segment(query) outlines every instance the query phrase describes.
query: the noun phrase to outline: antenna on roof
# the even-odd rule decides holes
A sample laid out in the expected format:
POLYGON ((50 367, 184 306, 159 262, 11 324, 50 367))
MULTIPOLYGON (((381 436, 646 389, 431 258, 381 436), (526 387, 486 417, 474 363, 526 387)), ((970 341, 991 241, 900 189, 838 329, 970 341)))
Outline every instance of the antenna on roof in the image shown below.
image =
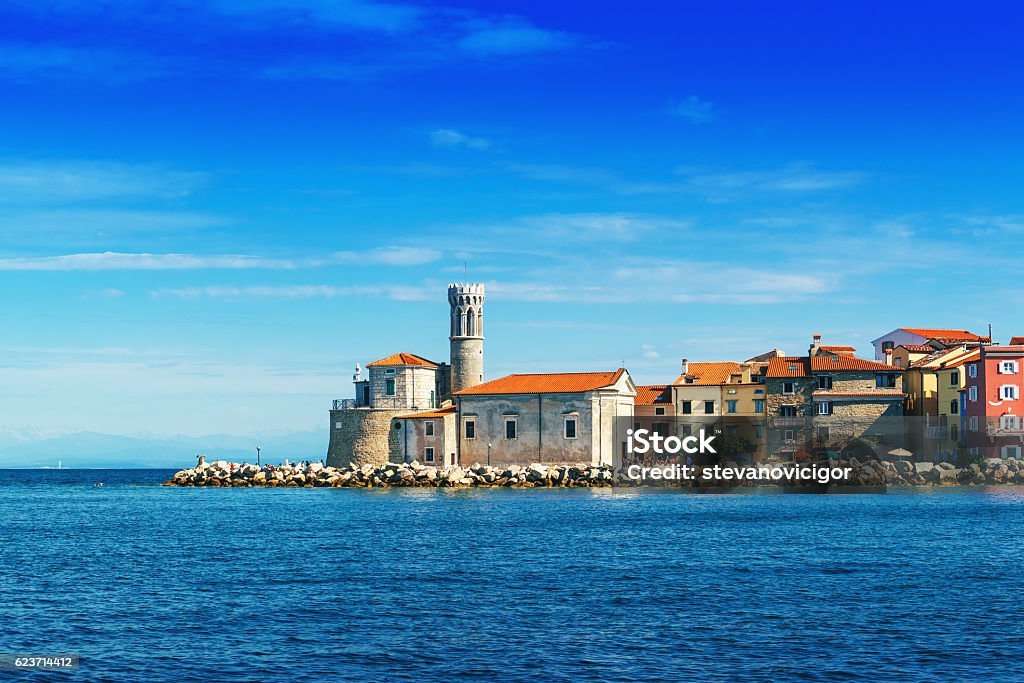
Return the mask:
POLYGON ((988 325, 988 332, 989 344, 993 344, 993 337, 992 335, 993 333, 991 321, 988 325))

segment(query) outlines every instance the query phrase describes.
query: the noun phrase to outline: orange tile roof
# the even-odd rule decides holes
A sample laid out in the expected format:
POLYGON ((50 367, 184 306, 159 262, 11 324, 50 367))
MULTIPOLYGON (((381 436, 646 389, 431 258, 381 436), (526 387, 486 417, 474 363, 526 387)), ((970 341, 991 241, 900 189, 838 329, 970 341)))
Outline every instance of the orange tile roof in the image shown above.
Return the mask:
POLYGON ((634 405, 653 405, 656 403, 666 403, 671 402, 670 386, 664 385, 640 385, 636 387, 637 391, 637 395, 634 399, 634 405))
POLYGON ((980 349, 975 349, 975 350, 957 358, 948 363, 941 364, 938 370, 947 369, 958 368, 968 362, 976 361, 980 359, 980 349))
POLYGON ((611 386, 619 380, 625 371, 621 368, 611 372, 549 373, 539 374, 514 374, 459 391, 454 394, 459 396, 474 395, 526 394, 561 393, 577 393, 597 390, 611 386))
POLYGON ((848 353, 852 355, 857 352, 856 348, 852 346, 822 346, 820 350, 830 353, 838 353, 841 355, 848 353))
POLYGON ((808 377, 813 372, 874 371, 903 372, 903 368, 898 367, 848 356, 814 356, 810 357, 788 357, 772 359, 769 364, 766 377, 776 378, 793 377, 808 377))
POLYGON ((836 397, 895 397, 899 398, 906 397, 907 393, 896 391, 876 391, 854 392, 838 392, 826 390, 815 390, 812 395, 819 398, 836 397))
POLYGON ((807 366, 808 357, 778 357, 770 359, 765 376, 769 378, 790 377, 805 377, 810 376, 809 370, 807 366))
POLYGON ((688 372, 675 380, 674 385, 691 385, 704 386, 725 384, 732 374, 741 372, 740 364, 736 362, 695 362, 688 364, 688 372), (693 378, 693 382, 685 381, 689 378, 693 378))
POLYGON ((367 367, 384 366, 414 366, 437 367, 437 364, 413 354, 399 352, 387 357, 367 364, 367 367))
POLYGON ((1009 346, 1024 345, 1024 336, 1015 336, 1010 339, 1009 346))
POLYGON ((454 414, 456 411, 456 406, 452 405, 432 410, 400 416, 401 419, 416 419, 439 418, 443 418, 444 416, 454 414))
POLYGON ((917 353, 932 353, 936 351, 934 347, 926 345, 904 344, 897 348, 903 348, 909 351, 917 353))
POLYGON ((932 328, 898 328, 904 331, 912 333, 930 339, 944 339, 957 340, 980 341, 985 338, 965 330, 938 329, 932 328))

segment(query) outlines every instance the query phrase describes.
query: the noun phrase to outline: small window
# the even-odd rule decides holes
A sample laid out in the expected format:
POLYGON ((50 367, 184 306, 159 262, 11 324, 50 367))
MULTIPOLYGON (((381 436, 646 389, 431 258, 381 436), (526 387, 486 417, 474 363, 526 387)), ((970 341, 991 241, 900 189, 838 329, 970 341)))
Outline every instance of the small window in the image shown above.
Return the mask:
POLYGON ((734 425, 730 425, 726 427, 726 432, 727 436, 732 437, 738 437, 738 426, 734 425))
POLYGON ((788 382, 783 382, 782 387, 782 394, 793 394, 795 390, 795 383, 790 381, 786 381, 788 382))
POLYGON ((979 421, 977 416, 972 416, 969 420, 969 428, 971 432, 977 432, 979 427, 979 421))
POLYGON ((429 408, 433 409, 434 408, 436 407, 435 402, 436 397, 435 395, 435 391, 431 389, 430 393, 429 404, 429 408))
POLYGON ((977 376, 977 363, 970 363, 967 368, 969 377, 976 378, 977 376))
POLYGON ((832 406, 830 402, 822 401, 818 403, 818 415, 826 416, 832 414, 832 406))
POLYGON ((883 351, 889 351, 893 350, 895 345, 893 341, 884 341, 882 344, 883 351))
POLYGON ((704 401, 704 414, 714 414, 715 410, 715 401, 704 401))
POLYGON ((342 427, 342 422, 338 421, 339 422, 335 422, 335 429, 341 429, 342 427))
POLYGON ((797 410, 796 406, 781 406, 779 410, 780 410, 780 416, 790 418, 797 417, 797 410))
POLYGON ((765 399, 754 399, 754 412, 758 414, 763 414, 765 410, 765 399))
POLYGON ((424 432, 425 436, 434 436, 435 432, 434 431, 434 421, 429 420, 424 422, 424 432))
POLYGON ((692 414, 692 401, 683 401, 681 404, 681 414, 692 414))
POLYGON ((878 374, 876 377, 876 388, 896 388, 896 375, 892 374, 878 374))
POLYGON ((683 424, 682 432, 684 436, 688 436, 692 435, 693 427, 689 424, 685 424, 684 426, 683 424))
POLYGON ((795 430, 784 430, 783 436, 783 440, 788 443, 795 442, 795 430))
POLYGON ((1017 445, 1007 445, 1002 447, 1003 454, 1003 458, 1019 458, 1021 453, 1021 448, 1017 445))
POLYGON ((950 439, 954 441, 959 441, 959 436, 958 427, 955 425, 951 425, 949 431, 950 439))
POLYGON ((564 425, 564 435, 566 439, 573 439, 577 438, 577 421, 575 417, 566 417, 564 425))
POLYGON ((665 408, 663 407, 656 407, 655 410, 655 415, 665 415, 665 408))
POLYGON ((475 420, 467 419, 464 423, 464 435, 466 439, 475 439, 475 420))
POLYGON ((424 462, 434 462, 434 447, 425 447, 424 452, 424 462))
POLYGON ((958 371, 952 371, 950 374, 950 386, 958 386, 960 380, 958 371))
POLYGON ((978 397, 978 391, 977 386, 971 386, 968 390, 968 397, 971 402, 976 402, 978 397))
POLYGON ((999 374, 1016 374, 1018 371, 1018 366, 1017 362, 1013 361, 1001 361, 999 367, 999 374))
POLYGON ((970 451, 970 455, 975 456, 979 455, 979 448, 977 447, 971 447, 969 453, 970 451))
POLYGON ((727 412, 731 414, 737 413, 737 406, 738 400, 727 400, 727 412))
POLYGON ((764 389, 755 389, 754 391, 755 395, 763 395, 764 393, 764 389))
POLYGON ((506 418, 505 421, 505 438, 510 440, 517 438, 517 420, 513 418, 506 418))
POLYGON ((817 427, 817 436, 820 441, 828 441, 830 437, 829 426, 817 427))
POLYGON ((1016 400, 1018 397, 1018 387, 1015 385, 1005 385, 1000 388, 1000 398, 1003 400, 1016 400))
POLYGON ((396 396, 396 386, 395 379, 387 379, 386 382, 385 392, 387 396, 396 396))
POLYGON ((950 413, 954 415, 958 414, 959 410, 959 400, 951 400, 950 403, 950 413))
POLYGON ((396 374, 396 370, 393 368, 387 368, 389 369, 385 369, 385 375, 392 376, 396 374))
POLYGON ((833 376, 823 375, 818 377, 818 389, 825 390, 831 390, 833 385, 833 376))
POLYGON ((755 427, 755 439, 764 439, 764 426, 761 424, 757 424, 755 427))

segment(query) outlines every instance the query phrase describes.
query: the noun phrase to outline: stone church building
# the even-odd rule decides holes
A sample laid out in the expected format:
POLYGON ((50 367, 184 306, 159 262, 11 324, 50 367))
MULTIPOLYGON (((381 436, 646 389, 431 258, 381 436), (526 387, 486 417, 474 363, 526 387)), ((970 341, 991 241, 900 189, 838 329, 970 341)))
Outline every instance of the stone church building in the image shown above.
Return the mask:
POLYGON ((358 365, 354 377, 354 398, 335 401, 330 413, 330 436, 327 464, 333 466, 415 461, 436 466, 483 464, 578 463, 618 465, 625 442, 625 429, 631 424, 636 387, 624 368, 606 372, 518 374, 483 383, 484 285, 457 282, 448 286, 450 325, 450 364, 435 362, 411 353, 396 353, 366 365, 366 377, 358 365))

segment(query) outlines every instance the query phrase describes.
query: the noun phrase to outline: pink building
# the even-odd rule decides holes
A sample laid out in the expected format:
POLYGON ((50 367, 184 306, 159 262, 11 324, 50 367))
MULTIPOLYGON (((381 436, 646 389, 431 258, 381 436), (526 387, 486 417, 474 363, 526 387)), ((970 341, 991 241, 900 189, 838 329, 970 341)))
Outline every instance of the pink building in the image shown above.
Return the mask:
POLYGON ((971 454, 986 457, 1021 458, 1024 445, 1024 396, 1024 345, 1008 346, 981 346, 979 361, 966 364, 966 383, 963 392, 963 427, 964 443, 971 454))

